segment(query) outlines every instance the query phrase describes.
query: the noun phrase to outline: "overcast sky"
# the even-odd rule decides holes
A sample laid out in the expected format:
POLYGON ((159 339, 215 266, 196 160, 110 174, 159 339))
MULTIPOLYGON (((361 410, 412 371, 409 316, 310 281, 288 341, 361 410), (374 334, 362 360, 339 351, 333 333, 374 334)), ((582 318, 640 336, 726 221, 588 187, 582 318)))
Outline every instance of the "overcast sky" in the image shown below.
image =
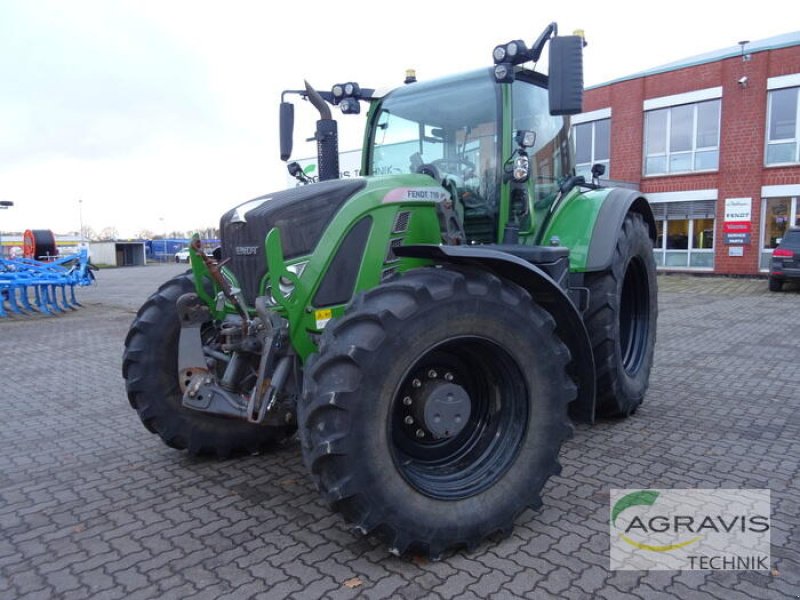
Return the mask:
MULTIPOLYGON (((585 82, 590 86, 675 60, 796 30, 797 2, 764 0, 737 5, 679 0, 667 2, 465 2, 405 0, 398 2, 335 1, 271 2, 84 1, 0 0, 0 200, 13 201, 15 206, 0 213, 0 232, 39 228, 65 233, 79 230, 79 199, 84 223, 97 231, 113 226, 125 237, 146 229, 156 233, 214 226, 223 212, 237 203, 286 186, 284 165, 279 161, 277 121, 281 90, 301 87, 304 77, 321 90, 341 81, 357 81, 367 88, 400 86, 406 68, 415 68, 421 80, 490 65, 493 45, 519 38, 530 44, 550 21, 557 21, 561 34, 584 28, 589 45, 585 51, 585 82)), ((296 142, 313 134, 315 111, 305 104, 297 109, 294 159, 313 155, 313 147, 296 142)), ((358 148, 363 118, 340 116, 341 150, 358 148)))

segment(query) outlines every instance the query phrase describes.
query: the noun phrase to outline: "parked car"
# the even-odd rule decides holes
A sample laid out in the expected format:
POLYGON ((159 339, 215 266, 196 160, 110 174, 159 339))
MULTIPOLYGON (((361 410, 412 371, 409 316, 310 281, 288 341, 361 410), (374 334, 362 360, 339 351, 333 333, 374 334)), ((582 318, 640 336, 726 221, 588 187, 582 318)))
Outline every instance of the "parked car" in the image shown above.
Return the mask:
POLYGON ((776 248, 774 249, 770 265, 769 284, 770 291, 781 291, 784 282, 791 279, 800 280, 800 227, 793 227, 788 229, 776 248))
POLYGON ((176 263, 185 262, 189 262, 189 247, 185 247, 175 253, 174 258, 176 263))

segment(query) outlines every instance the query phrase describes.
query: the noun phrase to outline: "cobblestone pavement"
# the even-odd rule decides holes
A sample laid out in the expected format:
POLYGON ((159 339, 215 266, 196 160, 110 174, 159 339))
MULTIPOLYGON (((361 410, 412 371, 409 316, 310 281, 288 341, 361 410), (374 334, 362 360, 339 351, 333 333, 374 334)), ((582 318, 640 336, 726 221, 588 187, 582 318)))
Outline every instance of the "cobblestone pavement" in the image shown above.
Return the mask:
POLYGON ((669 598, 712 599, 797 598, 800 593, 800 391, 800 290, 769 294, 765 280, 659 276, 661 305, 656 361, 646 402, 632 419, 579 427, 562 452, 563 473, 546 484, 543 510, 522 513, 510 538, 434 562, 390 556, 376 541, 357 537, 319 499, 303 469, 296 440, 270 454, 223 461, 194 459, 163 446, 159 439, 145 431, 127 402, 120 373, 122 341, 136 309, 157 284, 183 270, 176 265, 100 271, 98 286, 79 291, 84 308, 63 316, 0 321, 0 598, 202 599, 243 598, 669 598), (772 492, 772 572, 609 572, 607 519, 610 488, 770 488, 772 492))

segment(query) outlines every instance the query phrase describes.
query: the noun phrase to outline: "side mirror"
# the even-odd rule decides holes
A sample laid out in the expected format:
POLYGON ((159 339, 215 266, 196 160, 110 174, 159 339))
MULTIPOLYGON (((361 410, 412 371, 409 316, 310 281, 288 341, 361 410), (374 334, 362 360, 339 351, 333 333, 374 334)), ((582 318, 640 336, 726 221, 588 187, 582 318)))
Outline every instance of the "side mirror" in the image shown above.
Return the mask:
POLYGON ((311 179, 307 176, 298 162, 294 161, 287 164, 287 169, 290 175, 305 185, 311 183, 311 179))
POLYGON ((280 131, 280 156, 281 160, 286 161, 290 158, 292 152, 293 140, 294 114, 294 105, 288 102, 280 102, 280 109, 279 119, 280 131))
POLYGON ((549 110, 551 115, 570 115, 582 112, 583 82, 582 54, 584 42, 582 36, 558 36, 550 39, 549 56, 549 110))
POLYGON ((592 182, 593 186, 600 186, 600 179, 605 173, 606 169, 604 164, 596 163, 591 166, 592 182))

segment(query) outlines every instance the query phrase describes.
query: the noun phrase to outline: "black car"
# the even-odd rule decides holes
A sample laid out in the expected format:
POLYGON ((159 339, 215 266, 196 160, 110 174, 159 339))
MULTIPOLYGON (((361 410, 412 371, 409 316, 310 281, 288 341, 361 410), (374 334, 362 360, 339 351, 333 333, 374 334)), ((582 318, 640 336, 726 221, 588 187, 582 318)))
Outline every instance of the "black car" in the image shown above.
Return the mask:
POLYGON ((770 265, 769 286, 770 291, 781 291, 784 282, 791 279, 800 280, 800 227, 794 227, 787 230, 784 236, 776 248, 774 249, 770 265))

